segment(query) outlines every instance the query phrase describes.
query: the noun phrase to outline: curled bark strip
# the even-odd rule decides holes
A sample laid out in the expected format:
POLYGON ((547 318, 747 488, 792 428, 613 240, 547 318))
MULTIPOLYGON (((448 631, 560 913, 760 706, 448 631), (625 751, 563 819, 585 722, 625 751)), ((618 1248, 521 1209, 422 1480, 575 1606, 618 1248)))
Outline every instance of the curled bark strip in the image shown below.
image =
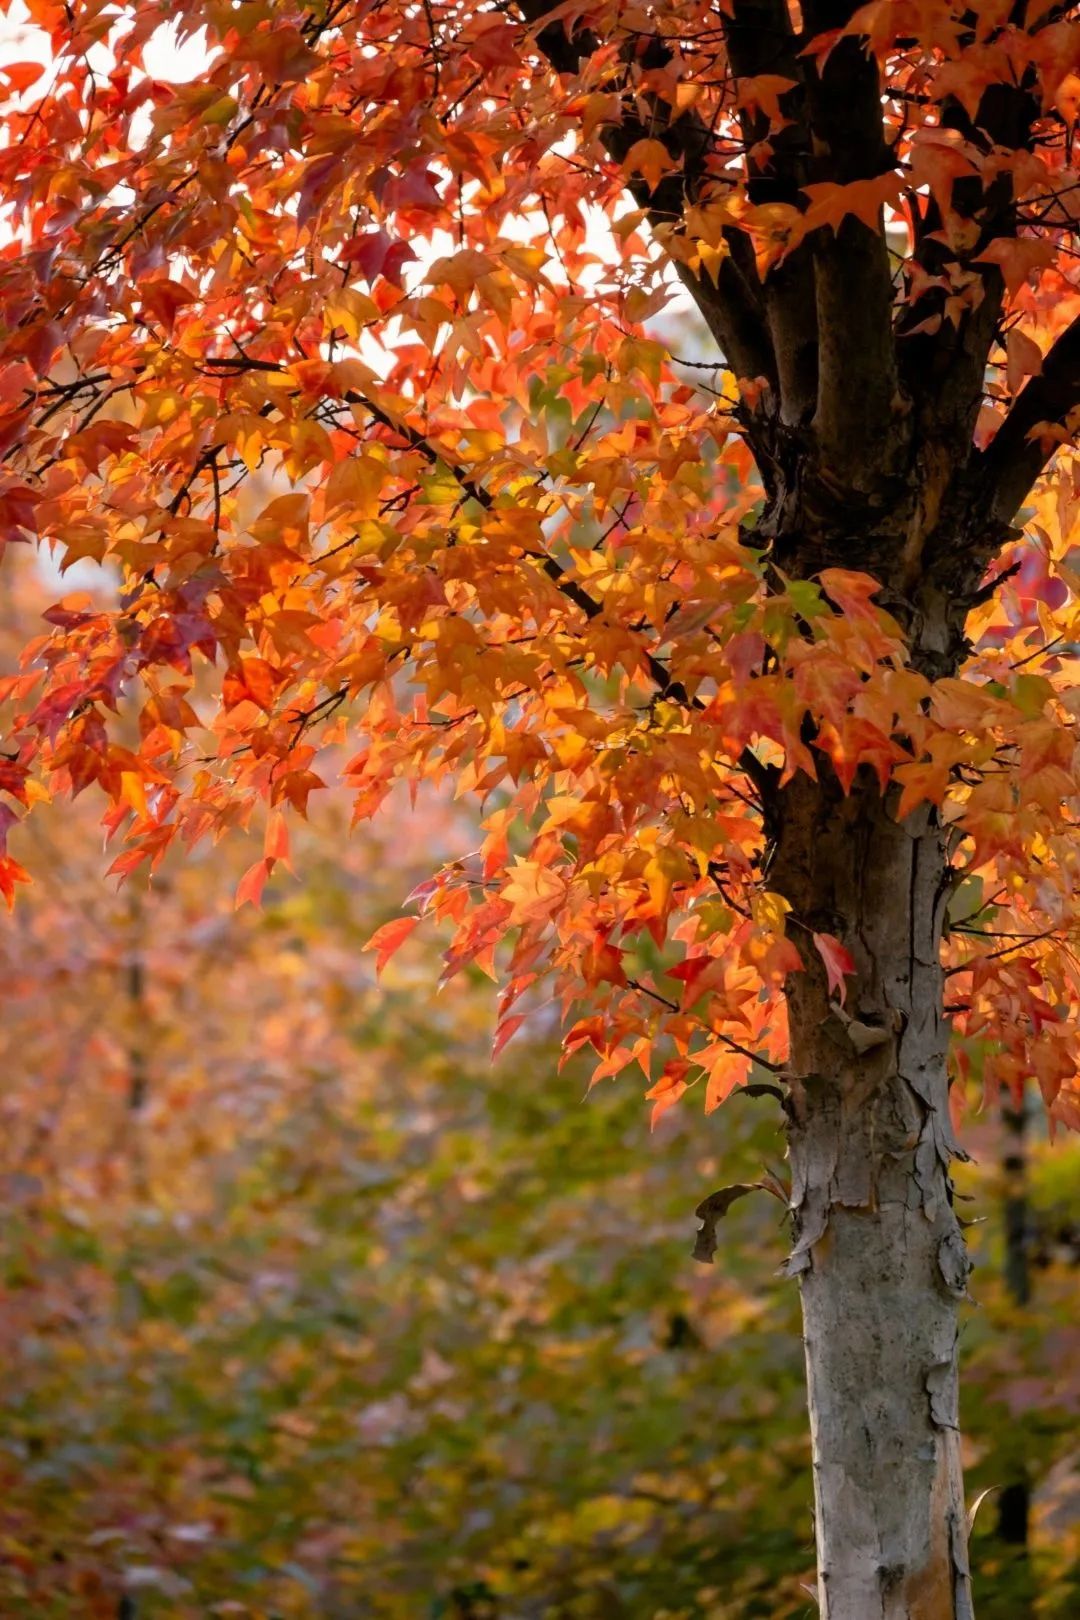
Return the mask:
POLYGON ((736 1200, 755 1190, 769 1191, 775 1196, 775 1190, 764 1181, 746 1184, 732 1184, 711 1194, 696 1207, 695 1215, 702 1223, 695 1240, 692 1257, 702 1263, 712 1263, 718 1246, 717 1225, 736 1200))
POLYGON ((859 1056, 892 1040, 895 1033, 901 1027, 898 1014, 894 1016, 889 1025, 871 1025, 851 1016, 836 1000, 830 1002, 830 1010, 844 1026, 849 1041, 859 1056))
POLYGON ((926 1374, 925 1387, 929 1398, 931 1420, 936 1429, 959 1430, 958 1401, 954 1355, 946 1359, 934 1364, 926 1374))
POLYGON ((790 1255, 780 1268, 780 1274, 790 1279, 796 1278, 809 1269, 812 1263, 811 1254, 813 1248, 824 1236, 828 1226, 828 1209, 823 1200, 816 1200, 811 1205, 803 1204, 794 1209, 799 1228, 798 1240, 790 1255))
POLYGON ((946 1288, 955 1298, 961 1299, 966 1296, 968 1279, 972 1268, 958 1224, 954 1222, 947 1230, 938 1248, 938 1267, 946 1288))
POLYGON ((755 1098, 768 1095, 783 1103, 784 1099, 784 1093, 779 1087, 766 1083, 753 1083, 737 1088, 734 1095, 747 1096, 755 1098))
POLYGON ((967 1528, 969 1535, 973 1529, 978 1512, 984 1501, 993 1493, 1001 1489, 1000 1485, 995 1484, 987 1487, 978 1495, 972 1504, 967 1516, 967 1528))

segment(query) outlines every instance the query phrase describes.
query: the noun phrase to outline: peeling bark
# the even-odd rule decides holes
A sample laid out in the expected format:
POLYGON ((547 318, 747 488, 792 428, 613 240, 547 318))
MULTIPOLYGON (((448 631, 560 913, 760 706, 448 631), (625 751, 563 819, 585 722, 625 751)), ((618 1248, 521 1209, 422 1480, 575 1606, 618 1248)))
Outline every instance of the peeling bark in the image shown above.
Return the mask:
POLYGON ((824 1620, 972 1620, 965 1512, 959 1451, 957 1349, 959 1302, 967 1292, 968 1260, 950 1195, 949 1164, 956 1150, 948 1119, 940 935, 947 871, 945 835, 925 808, 898 824, 873 780, 860 776, 846 798, 834 782, 795 778, 780 795, 777 847, 769 883, 787 898, 803 925, 839 935, 854 955, 858 969, 847 1011, 852 1019, 884 1034, 875 1044, 853 1043, 849 1024, 835 1014, 821 967, 814 961, 788 985, 792 1051, 788 1130, 795 1243, 788 1267, 801 1287, 815 1481, 820 1609, 824 1620))

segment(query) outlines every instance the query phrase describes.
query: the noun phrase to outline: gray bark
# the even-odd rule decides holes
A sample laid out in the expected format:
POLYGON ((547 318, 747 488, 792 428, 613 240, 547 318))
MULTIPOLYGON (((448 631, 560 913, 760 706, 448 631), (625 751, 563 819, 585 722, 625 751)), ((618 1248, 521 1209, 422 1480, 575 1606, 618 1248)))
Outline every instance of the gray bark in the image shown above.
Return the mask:
POLYGON ((949 1162, 955 1151, 948 1120, 943 978, 938 958, 947 879, 945 836, 925 807, 899 824, 873 782, 860 776, 847 798, 834 783, 797 777, 781 792, 775 860, 769 879, 807 928, 840 936, 857 961, 845 1008, 839 1008, 813 951, 806 949, 807 971, 790 980, 791 1064, 788 1130, 795 1245, 788 1267, 801 1286, 813 1452, 820 1609, 823 1620, 972 1620, 958 1423, 958 1304, 965 1295, 969 1263, 949 1192, 949 1162))

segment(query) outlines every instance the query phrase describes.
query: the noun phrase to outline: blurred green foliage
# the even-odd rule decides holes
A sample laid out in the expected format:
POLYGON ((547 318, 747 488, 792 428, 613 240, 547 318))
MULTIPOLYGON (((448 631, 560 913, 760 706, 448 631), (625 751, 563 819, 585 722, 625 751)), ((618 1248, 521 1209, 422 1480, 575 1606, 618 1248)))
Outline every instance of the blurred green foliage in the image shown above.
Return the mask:
MULTIPOLYGON (((772 1099, 735 1096, 709 1120, 684 1104, 650 1137, 641 1086, 624 1077, 587 1097, 572 1065, 560 1075, 549 1009, 490 1066, 493 989, 484 979, 457 980, 436 997, 434 943, 416 934, 377 987, 362 942, 459 831, 441 809, 351 844, 332 820, 309 837, 303 885, 275 885, 262 915, 230 909, 236 874, 223 854, 165 875, 155 895, 105 908, 68 844, 55 853, 66 883, 31 897, 7 971, 19 985, 1 1041, 11 1123, 0 1247, 4 1379, 0 1397, 0 1615, 57 1620, 192 1620, 205 1616, 323 1620, 784 1620, 813 1615, 813 1527, 796 1290, 774 1275, 786 1249, 777 1203, 763 1195, 741 1201, 725 1219, 715 1266, 692 1262, 695 1204, 723 1181, 752 1180, 784 1154, 772 1099), (130 1066, 145 1074, 146 1100, 132 1106, 130 1066)), ((985 1620, 1064 1620, 1080 1608, 1080 1537, 1077 1532, 1075 1257, 1062 1237, 1075 1196, 1076 1149, 1038 1150, 1035 1201, 1057 1233, 1026 1312, 1009 1305, 1002 1290, 994 1129, 975 1127, 984 1167, 964 1174, 980 1264, 964 1339, 970 1496, 1028 1470, 1037 1493, 1032 1558, 1021 1559, 997 1537, 993 1494, 980 1509, 972 1551, 985 1620)))

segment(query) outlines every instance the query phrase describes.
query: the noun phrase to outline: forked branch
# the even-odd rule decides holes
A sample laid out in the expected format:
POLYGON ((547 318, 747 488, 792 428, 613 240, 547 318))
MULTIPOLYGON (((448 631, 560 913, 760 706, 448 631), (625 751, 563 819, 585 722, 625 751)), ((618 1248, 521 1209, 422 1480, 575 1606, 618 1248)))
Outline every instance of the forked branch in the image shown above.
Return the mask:
MULTIPOLYGON (((708 159, 714 145, 711 129, 692 108, 679 113, 657 96, 648 97, 649 120, 642 117, 635 89, 629 78, 621 100, 620 121, 599 131, 607 153, 621 164, 639 139, 660 140, 679 167, 652 184, 640 175, 629 177, 627 187, 655 230, 665 234, 682 228, 687 207, 701 200, 709 177, 708 159)), ((764 376, 775 389, 776 373, 759 283, 748 239, 736 230, 725 233, 728 252, 718 264, 714 281, 705 271, 695 272, 673 255, 677 269, 732 370, 741 378, 764 376)), ((574 31, 547 0, 517 0, 524 17, 534 26, 537 45, 557 73, 576 74, 585 60, 599 48, 600 42, 589 30, 574 31)), ((627 68, 638 58, 656 70, 672 61, 672 50, 660 36, 645 42, 627 36, 627 68)))
POLYGON ((980 506, 991 518, 1006 523, 1011 522, 1034 483, 1071 426, 1074 436, 1077 424, 1074 419, 1080 411, 1080 316, 1056 340, 1044 361, 1042 371, 1025 386, 989 447, 978 459, 980 506), (1049 432, 1038 431, 1044 425, 1049 432))

